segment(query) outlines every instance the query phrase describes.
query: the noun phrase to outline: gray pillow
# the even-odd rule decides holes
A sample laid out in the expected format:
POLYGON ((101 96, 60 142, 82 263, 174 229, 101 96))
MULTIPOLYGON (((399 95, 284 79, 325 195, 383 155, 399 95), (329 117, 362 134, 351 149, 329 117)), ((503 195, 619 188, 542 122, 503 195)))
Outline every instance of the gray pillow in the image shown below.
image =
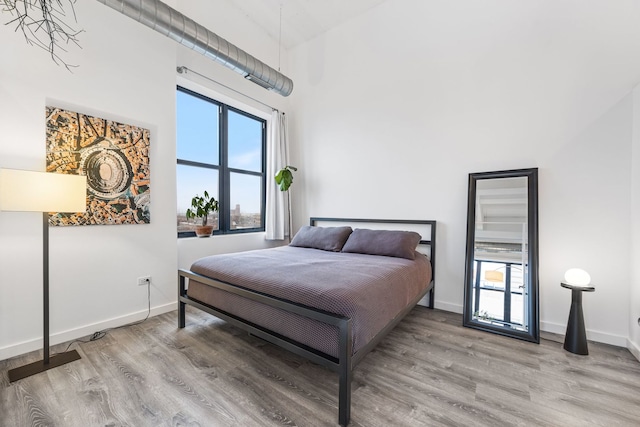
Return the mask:
POLYGON ((318 249, 329 251, 340 252, 343 246, 352 232, 352 228, 348 226, 334 227, 303 226, 296 234, 290 244, 290 246, 302 247, 318 249))
POLYGON ((415 250, 421 239, 420 233, 406 231, 380 230, 359 229, 355 229, 351 234, 342 249, 342 252, 358 253, 374 255, 379 255, 403 258, 413 260, 415 259, 415 250))

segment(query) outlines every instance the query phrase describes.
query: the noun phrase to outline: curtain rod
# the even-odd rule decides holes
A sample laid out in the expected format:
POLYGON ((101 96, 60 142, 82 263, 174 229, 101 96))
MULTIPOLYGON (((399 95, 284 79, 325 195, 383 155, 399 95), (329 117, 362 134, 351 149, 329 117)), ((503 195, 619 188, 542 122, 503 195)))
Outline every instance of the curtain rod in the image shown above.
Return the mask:
POLYGON ((203 78, 223 87, 233 92, 260 104, 275 111, 281 112, 278 109, 259 100, 243 93, 233 88, 222 83, 207 76, 197 72, 185 66, 178 66, 176 69, 177 72, 181 74, 185 74, 188 72, 195 74, 203 78))

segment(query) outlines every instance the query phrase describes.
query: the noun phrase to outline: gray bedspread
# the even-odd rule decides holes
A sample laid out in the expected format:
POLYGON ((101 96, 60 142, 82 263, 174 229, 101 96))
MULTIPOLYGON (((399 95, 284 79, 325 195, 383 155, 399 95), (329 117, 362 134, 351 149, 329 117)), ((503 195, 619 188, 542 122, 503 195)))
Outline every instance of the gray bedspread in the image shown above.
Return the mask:
MULTIPOLYGON (((338 253, 306 248, 285 246, 276 248, 212 256, 200 259, 191 266, 191 271, 208 277, 351 318, 352 324, 354 354, 365 345, 424 289, 431 282, 431 268, 428 257, 417 253, 416 260, 351 253, 338 253)), ((330 355, 336 357, 338 353, 338 333, 335 327, 234 295, 207 285, 191 280, 187 292, 189 296, 283 335, 330 355)))

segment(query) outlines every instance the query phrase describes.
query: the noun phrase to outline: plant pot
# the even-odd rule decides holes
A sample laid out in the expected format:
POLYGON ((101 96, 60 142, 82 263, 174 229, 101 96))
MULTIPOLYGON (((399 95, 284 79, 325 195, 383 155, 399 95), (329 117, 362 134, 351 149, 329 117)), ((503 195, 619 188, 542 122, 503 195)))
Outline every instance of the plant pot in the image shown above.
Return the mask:
POLYGON ((206 225, 208 226, 196 226, 195 231, 197 237, 210 237, 213 231, 214 226, 210 225, 206 225))

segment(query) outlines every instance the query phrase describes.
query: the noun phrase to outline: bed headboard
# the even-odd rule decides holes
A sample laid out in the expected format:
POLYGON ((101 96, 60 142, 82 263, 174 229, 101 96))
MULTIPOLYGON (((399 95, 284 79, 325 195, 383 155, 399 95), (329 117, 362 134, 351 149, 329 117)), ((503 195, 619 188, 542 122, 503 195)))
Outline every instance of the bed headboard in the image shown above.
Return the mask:
POLYGON ((378 219, 346 218, 317 217, 310 217, 310 226, 350 226, 353 228, 362 228, 392 230, 413 231, 418 233, 422 236, 418 246, 419 251, 428 255, 431 261, 432 271, 432 278, 435 285, 436 249, 436 220, 412 220, 378 219))

